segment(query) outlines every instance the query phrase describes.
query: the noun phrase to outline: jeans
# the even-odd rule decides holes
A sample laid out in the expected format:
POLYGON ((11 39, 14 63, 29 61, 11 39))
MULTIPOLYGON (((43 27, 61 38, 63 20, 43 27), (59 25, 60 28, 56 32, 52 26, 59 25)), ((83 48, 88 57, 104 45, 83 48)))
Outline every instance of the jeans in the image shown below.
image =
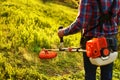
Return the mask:
MULTIPOLYGON (((91 63, 85 52, 83 54, 84 67, 85 73, 85 80, 96 80, 96 71, 98 66, 91 64, 91 63)), ((100 69, 101 73, 100 71, 101 74, 100 75, 101 79, 99 80, 112 80, 112 75, 113 67, 113 63, 111 63, 109 64, 104 66, 100 66, 100 69)), ((112 47, 112 49, 116 51, 117 49, 117 38, 116 37, 112 37, 112 36, 109 38, 113 38, 114 42, 113 44, 114 44, 112 47)), ((87 39, 86 41, 90 39, 92 38, 87 39)), ((83 48, 85 49, 85 45, 83 48)), ((111 44, 110 42, 108 45, 111 44)))

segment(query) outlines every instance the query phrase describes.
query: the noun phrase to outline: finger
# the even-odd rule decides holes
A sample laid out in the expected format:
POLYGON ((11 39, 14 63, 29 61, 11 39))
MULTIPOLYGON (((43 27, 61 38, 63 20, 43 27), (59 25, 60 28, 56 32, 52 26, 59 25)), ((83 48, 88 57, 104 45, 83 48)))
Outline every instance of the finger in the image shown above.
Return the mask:
POLYGON ((64 30, 62 29, 61 28, 58 32, 58 36, 61 37, 65 36, 64 35, 64 30))

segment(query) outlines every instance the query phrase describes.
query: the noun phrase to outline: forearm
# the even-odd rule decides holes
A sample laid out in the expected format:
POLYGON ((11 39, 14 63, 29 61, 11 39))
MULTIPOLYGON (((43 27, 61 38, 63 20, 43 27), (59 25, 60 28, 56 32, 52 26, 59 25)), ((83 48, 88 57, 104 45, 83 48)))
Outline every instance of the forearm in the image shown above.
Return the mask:
POLYGON ((82 27, 79 21, 80 20, 76 20, 76 21, 72 23, 69 27, 64 30, 64 35, 69 35, 74 34, 78 32, 82 29, 82 27))

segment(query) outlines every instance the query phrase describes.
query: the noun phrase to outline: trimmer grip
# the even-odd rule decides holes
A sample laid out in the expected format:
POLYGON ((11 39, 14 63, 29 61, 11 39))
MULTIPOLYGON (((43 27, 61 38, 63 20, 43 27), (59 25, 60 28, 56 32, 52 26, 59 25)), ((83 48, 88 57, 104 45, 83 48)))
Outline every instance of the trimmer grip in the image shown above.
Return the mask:
POLYGON ((60 42, 63 42, 63 37, 60 37, 60 42))
MULTIPOLYGON (((63 37, 60 37, 60 43, 64 42, 63 39, 63 37)), ((57 29, 60 30, 58 29, 63 29, 63 26, 61 26, 57 29)))

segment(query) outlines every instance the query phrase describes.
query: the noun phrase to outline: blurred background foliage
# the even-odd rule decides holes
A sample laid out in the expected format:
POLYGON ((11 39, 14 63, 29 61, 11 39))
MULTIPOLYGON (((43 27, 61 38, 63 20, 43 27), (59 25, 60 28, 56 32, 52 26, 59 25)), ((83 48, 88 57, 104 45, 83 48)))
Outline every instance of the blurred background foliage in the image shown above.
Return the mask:
POLYGON ((43 0, 41 1, 45 3, 48 2, 54 2, 58 3, 63 4, 72 8, 77 8, 79 5, 80 0, 43 0))

